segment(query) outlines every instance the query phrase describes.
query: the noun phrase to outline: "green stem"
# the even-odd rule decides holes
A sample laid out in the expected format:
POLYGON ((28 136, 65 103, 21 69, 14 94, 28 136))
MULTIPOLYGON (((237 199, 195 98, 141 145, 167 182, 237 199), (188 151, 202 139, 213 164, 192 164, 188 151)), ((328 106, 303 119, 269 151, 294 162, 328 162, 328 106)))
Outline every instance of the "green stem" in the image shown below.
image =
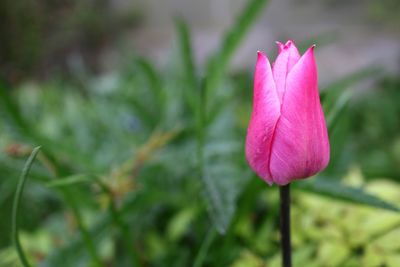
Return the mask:
POLYGON ((200 267, 202 266, 205 259, 210 246, 212 243, 212 242, 216 236, 216 231, 214 227, 215 226, 211 226, 204 240, 196 257, 194 262, 193 267, 200 267))
POLYGON ((129 229, 123 220, 120 212, 117 208, 115 204, 113 195, 109 188, 99 179, 95 178, 97 179, 95 179, 99 186, 101 187, 102 191, 108 195, 110 199, 110 204, 109 208, 111 216, 113 221, 121 231, 122 233, 122 237, 121 237, 125 245, 130 253, 128 253, 131 262, 131 266, 140 266, 140 261, 135 249, 130 239, 129 240, 130 233, 129 229))
POLYGON ((71 193, 68 188, 66 188, 62 190, 63 193, 65 198, 70 205, 72 211, 75 219, 78 225, 78 228, 81 234, 86 247, 92 259, 96 266, 101 267, 99 266, 104 266, 97 252, 90 234, 86 227, 85 226, 77 205, 71 193))
POLYGON ((129 252, 129 257, 131 262, 131 266, 139 266, 140 264, 139 258, 133 245, 130 239, 129 240, 130 233, 129 229, 123 221, 120 215, 120 213, 117 209, 113 200, 111 200, 110 207, 110 212, 113 220, 115 224, 119 227, 122 232, 122 239, 129 252))
POLYGON ((26 257, 19 239, 19 228, 18 211, 20 206, 20 202, 23 192, 25 184, 27 180, 30 169, 41 147, 37 147, 33 149, 33 150, 24 167, 19 180, 16 192, 14 199, 12 211, 12 239, 20 260, 24 267, 31 267, 26 257))

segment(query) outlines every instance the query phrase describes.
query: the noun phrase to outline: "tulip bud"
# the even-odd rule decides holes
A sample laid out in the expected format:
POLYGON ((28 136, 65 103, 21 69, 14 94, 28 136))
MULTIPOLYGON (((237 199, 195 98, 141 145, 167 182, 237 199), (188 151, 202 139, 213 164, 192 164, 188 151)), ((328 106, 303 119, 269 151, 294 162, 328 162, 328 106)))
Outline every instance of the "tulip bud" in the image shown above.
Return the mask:
POLYGON ((313 51, 315 46, 310 47, 301 57, 295 45, 291 40, 284 45, 278 42, 279 54, 272 68, 267 57, 259 51, 255 70, 254 83, 253 108, 246 139, 246 158, 251 168, 269 184, 285 185, 296 179, 306 178, 323 170, 328 165, 330 154, 330 149, 325 119, 320 102, 317 81, 317 70, 313 51))

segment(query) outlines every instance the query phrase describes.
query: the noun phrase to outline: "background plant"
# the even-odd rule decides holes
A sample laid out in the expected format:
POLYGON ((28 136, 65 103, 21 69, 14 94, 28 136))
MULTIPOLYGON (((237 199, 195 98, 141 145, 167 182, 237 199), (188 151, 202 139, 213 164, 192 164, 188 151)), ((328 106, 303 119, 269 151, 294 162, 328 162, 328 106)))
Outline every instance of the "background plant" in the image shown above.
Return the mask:
MULTIPOLYGON (((277 188, 268 186, 253 176, 244 159, 243 142, 251 105, 252 71, 232 73, 229 68, 232 57, 267 2, 263 0, 251 0, 203 67, 194 65, 190 29, 181 18, 176 21, 177 45, 174 60, 164 68, 157 67, 146 59, 133 54, 132 60, 117 73, 85 80, 83 90, 75 88, 73 84, 59 80, 21 85, 13 90, 4 84, 0 91, 1 134, 0 145, 4 152, 0 156, 0 210, 3 218, 9 218, 18 175, 33 146, 42 145, 42 150, 29 174, 30 179, 21 200, 20 216, 21 240, 31 262, 40 266, 200 266, 261 266, 265 263, 278 266, 277 188)), ((399 80, 386 76, 375 68, 367 68, 351 74, 322 89, 322 99, 327 119, 332 146, 331 166, 318 177, 293 184, 295 265, 320 266, 377 266, 398 266, 400 248, 391 238, 399 237, 398 194, 399 161, 399 80), (371 93, 358 96, 351 88, 371 76, 379 81, 371 93)), ((0 220, 0 266, 19 266, 18 258, 10 242, 11 220, 0 220)), ((299 40, 302 48, 317 40, 299 40)))

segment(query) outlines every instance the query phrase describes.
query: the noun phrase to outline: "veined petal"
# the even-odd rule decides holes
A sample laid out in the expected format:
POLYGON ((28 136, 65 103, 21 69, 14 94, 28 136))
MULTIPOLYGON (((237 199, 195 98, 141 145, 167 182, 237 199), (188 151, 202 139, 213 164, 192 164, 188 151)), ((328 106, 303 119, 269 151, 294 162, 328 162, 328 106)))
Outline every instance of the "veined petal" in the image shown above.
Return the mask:
POLYGON ((247 132, 246 143, 246 158, 249 164, 255 172, 267 182, 272 185, 272 179, 269 168, 271 149, 271 144, 274 130, 280 114, 280 105, 270 64, 267 57, 262 53, 258 51, 258 57, 256 65, 254 81, 253 110, 247 132))
POLYGON ((292 68, 298 61, 300 59, 300 55, 293 41, 289 40, 284 46, 281 42, 277 42, 279 50, 279 53, 273 67, 273 74, 280 102, 282 103, 282 100, 285 90, 287 76, 289 72, 292 68))
POLYGON ((330 154, 330 149, 326 124, 320 102, 317 84, 317 72, 315 60, 312 46, 301 58, 288 74, 286 81, 286 89, 281 110, 281 115, 277 123, 274 136, 270 165, 270 171, 274 181, 280 185, 284 185, 295 179, 305 178, 311 176, 324 169, 328 165, 330 154))

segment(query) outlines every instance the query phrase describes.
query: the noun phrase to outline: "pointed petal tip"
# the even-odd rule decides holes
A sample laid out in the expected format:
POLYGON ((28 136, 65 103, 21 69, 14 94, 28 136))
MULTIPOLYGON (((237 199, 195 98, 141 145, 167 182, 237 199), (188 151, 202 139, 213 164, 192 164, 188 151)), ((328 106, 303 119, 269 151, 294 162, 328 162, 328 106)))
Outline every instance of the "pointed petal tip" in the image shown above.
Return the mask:
POLYGON ((258 50, 257 53, 257 62, 269 62, 269 60, 265 53, 261 51, 258 50))
POLYGON ((278 53, 280 53, 284 50, 284 46, 281 42, 277 41, 275 42, 278 46, 278 53))
POLYGON ((304 57, 305 55, 314 57, 314 50, 316 46, 314 43, 313 45, 308 48, 303 55, 304 57))
POLYGON ((304 54, 311 54, 313 57, 314 53, 314 50, 316 46, 314 43, 312 46, 310 46, 304 54))
POLYGON ((279 49, 279 53, 280 53, 285 50, 293 49, 293 47, 296 51, 297 49, 297 48, 295 44, 294 40, 290 39, 284 44, 278 41, 276 41, 277 46, 278 44, 279 49))
POLYGON ((265 53, 259 50, 257 50, 257 56, 260 57, 266 57, 265 53))
POLYGON ((294 41, 291 39, 289 39, 285 44, 285 46, 290 47, 293 43, 294 45, 294 41))

